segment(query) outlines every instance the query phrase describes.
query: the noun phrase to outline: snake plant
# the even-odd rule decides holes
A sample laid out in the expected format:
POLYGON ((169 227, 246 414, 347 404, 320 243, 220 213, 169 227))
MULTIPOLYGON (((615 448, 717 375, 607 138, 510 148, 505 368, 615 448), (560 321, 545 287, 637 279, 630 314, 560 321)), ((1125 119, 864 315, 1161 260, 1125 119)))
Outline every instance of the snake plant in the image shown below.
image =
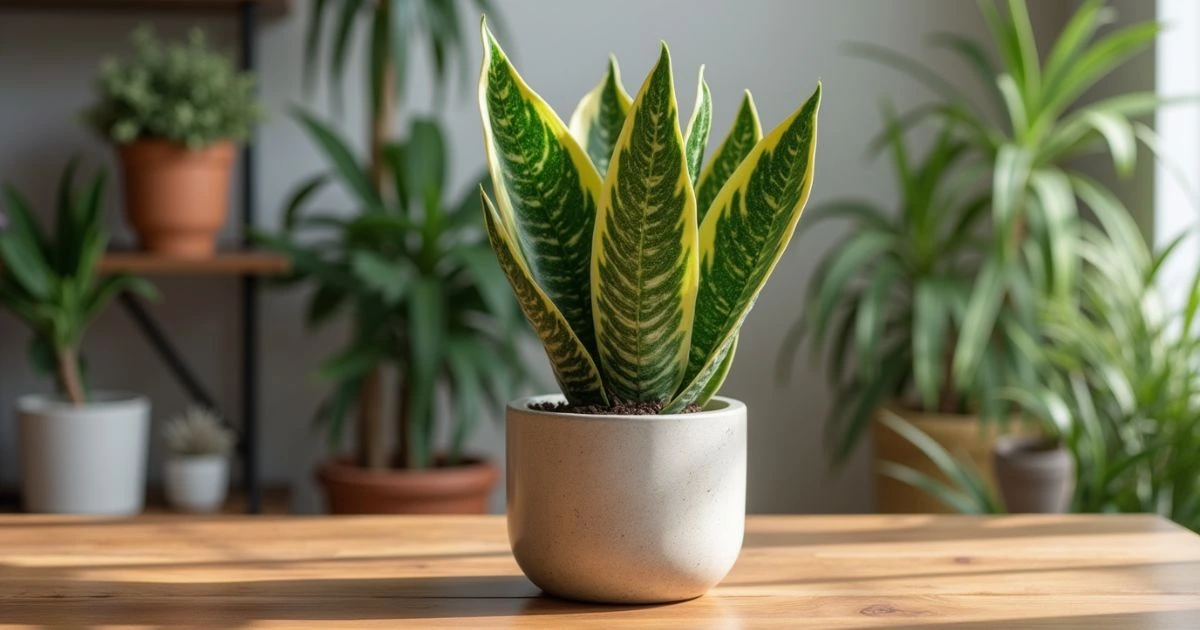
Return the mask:
POLYGON ((479 92, 485 142, 497 203, 481 192, 489 238, 522 309, 543 343, 563 394, 572 405, 611 405, 620 402, 659 403, 662 413, 677 413, 707 402, 721 386, 733 360, 740 327, 789 241, 811 191, 820 89, 774 130, 763 136, 751 96, 747 92, 730 133, 702 168, 711 120, 711 97, 701 69, 695 108, 681 130, 668 48, 663 44, 658 61, 633 99, 623 89, 616 60, 611 58, 605 78, 580 101, 569 126, 524 82, 484 23, 482 30, 484 53, 479 92))

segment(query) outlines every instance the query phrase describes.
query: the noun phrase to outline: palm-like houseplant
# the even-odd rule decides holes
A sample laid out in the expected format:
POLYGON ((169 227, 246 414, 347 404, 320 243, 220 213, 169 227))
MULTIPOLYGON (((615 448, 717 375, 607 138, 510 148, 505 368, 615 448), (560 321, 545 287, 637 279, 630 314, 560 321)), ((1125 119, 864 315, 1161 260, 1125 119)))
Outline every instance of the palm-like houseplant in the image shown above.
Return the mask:
MULTIPOLYGON (((459 0, 311 0, 304 59, 306 85, 312 90, 321 69, 327 71, 330 96, 335 106, 341 108, 345 74, 359 35, 366 35, 367 52, 362 70, 368 87, 369 128, 367 132, 368 155, 366 170, 378 197, 389 196, 386 149, 392 140, 392 128, 408 86, 410 58, 418 43, 427 43, 435 88, 440 96, 448 80, 451 67, 457 65, 464 82, 467 76, 459 0)), ((388 388, 383 374, 377 371, 365 377, 358 407, 359 438, 364 441, 361 464, 370 468, 386 468, 390 456, 385 439, 384 391, 388 388)), ((472 0, 472 6, 479 11, 491 11, 489 0, 472 0)), ((312 184, 309 180, 298 187, 299 193, 312 184)))
MULTIPOLYGON (((445 192, 447 158, 442 131, 432 120, 416 120, 407 138, 385 146, 386 173, 392 194, 379 195, 366 169, 355 161, 343 138, 310 116, 299 114, 309 134, 329 158, 329 172, 317 175, 298 191, 289 204, 282 236, 261 236, 264 243, 289 255, 295 265, 296 279, 314 282, 318 286, 309 301, 308 325, 323 326, 340 313, 348 313, 354 324, 349 346, 323 363, 318 375, 335 387, 316 413, 335 443, 342 437, 344 420, 359 405, 364 383, 383 366, 394 366, 399 374, 394 444, 385 467, 417 469, 467 464, 466 441, 480 416, 486 414, 484 399, 502 403, 529 376, 515 356, 524 329, 480 225, 481 208, 477 190, 469 190, 461 200, 451 200, 445 192), (353 196, 357 211, 349 215, 322 211, 313 196, 335 181, 353 196), (445 412, 450 421, 448 442, 439 441, 437 392, 446 389, 445 412), (513 363, 512 370, 494 370, 500 363, 513 363)), ((381 446, 360 433, 355 466, 371 468, 371 451, 381 446)))
POLYGON ((483 194, 489 239, 522 309, 544 346, 563 396, 517 400, 508 407, 509 526, 515 554, 525 573, 543 589, 572 598, 616 602, 664 601, 698 596, 723 576, 738 555, 744 510, 745 406, 715 396, 732 365, 739 328, 788 243, 811 191, 820 87, 805 104, 764 137, 748 93, 730 133, 702 168, 712 114, 709 89, 701 74, 691 118, 681 128, 669 53, 664 45, 653 69, 633 100, 623 90, 614 58, 604 79, 577 107, 570 129, 520 77, 485 24, 479 99, 496 203, 483 194))
MULTIPOLYGON (((856 44, 852 51, 900 70, 930 87, 939 97, 897 117, 874 142, 876 147, 897 146, 897 137, 924 123, 952 129, 962 167, 942 167, 945 178, 974 180, 987 193, 981 202, 972 198, 962 210, 975 224, 963 232, 984 235, 975 248, 981 254, 961 271, 970 282, 965 292, 941 287, 942 297, 927 289, 920 305, 933 316, 919 318, 915 291, 892 312, 899 320, 916 322, 911 334, 893 342, 911 345, 911 360, 882 361, 889 346, 881 342, 873 353, 862 353, 849 375, 831 374, 836 384, 855 383, 856 392, 867 391, 875 404, 839 404, 830 422, 839 462, 860 440, 878 406, 891 397, 922 410, 968 411, 988 420, 1004 422, 1013 410, 1000 393, 1016 378, 1028 378, 1034 366, 1015 346, 1014 338, 1036 322, 1039 299, 1051 296, 1069 297, 1081 260, 1075 245, 1081 201, 1107 226, 1125 210, 1110 190, 1073 167, 1075 158, 1097 152, 1109 156, 1120 174, 1130 172, 1137 156, 1137 139, 1150 140, 1152 132, 1135 119, 1152 111, 1161 101, 1154 93, 1125 94, 1086 104, 1080 98, 1106 74, 1149 46, 1160 28, 1154 23, 1140 23, 1105 34, 1100 31, 1114 16, 1102 0, 1087 1, 1075 12, 1044 58, 1038 51, 1025 3, 1015 0, 998 3, 986 0, 979 5, 992 37, 990 49, 971 39, 948 33, 934 34, 931 42, 956 54, 979 78, 990 98, 983 104, 974 102, 930 68, 906 56, 869 44, 856 44), (984 212, 969 211, 983 202, 984 212)), ((819 298, 808 307, 798 335, 833 329, 833 317, 843 318, 858 291, 852 290, 840 309, 827 305, 847 288, 866 285, 893 255, 883 245, 846 247, 859 238, 853 233, 845 244, 834 248, 809 294, 819 298)), ((855 317, 856 336, 870 340, 888 331, 888 317, 855 317)), ((861 211, 845 207, 830 214, 861 223, 861 211)), ((896 159, 902 187, 911 187, 917 174, 905 174, 905 164, 896 159)), ((836 362, 854 349, 834 339, 836 362)), ((959 246, 948 249, 951 260, 962 252, 959 246)), ((930 224, 925 227, 938 233, 946 226, 930 224)), ((910 203, 911 192, 904 190, 904 203, 910 203)))
POLYGON ((6 211, 0 226, 0 304, 29 326, 33 334, 28 356, 37 372, 55 377, 59 396, 28 395, 17 400, 21 428, 23 500, 28 511, 134 513, 141 510, 150 404, 141 396, 89 391, 79 347, 87 327, 115 295, 125 290, 153 296, 153 288, 143 280, 122 274, 100 278, 97 268, 109 240, 102 213, 106 176, 99 172, 85 188, 76 188, 72 163, 60 179, 53 232, 41 228, 24 196, 9 185, 2 189, 6 211))

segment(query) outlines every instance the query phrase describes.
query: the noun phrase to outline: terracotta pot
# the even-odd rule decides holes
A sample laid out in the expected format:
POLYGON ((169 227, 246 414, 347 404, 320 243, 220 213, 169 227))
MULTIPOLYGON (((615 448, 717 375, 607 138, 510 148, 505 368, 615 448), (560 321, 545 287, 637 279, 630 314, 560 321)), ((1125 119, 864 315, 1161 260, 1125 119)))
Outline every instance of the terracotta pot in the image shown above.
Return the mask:
POLYGON ((1035 436, 1007 436, 999 439, 994 447, 994 463, 996 477, 1007 511, 1011 513, 1047 513, 1056 514, 1068 512, 1074 488, 1075 476, 1074 459, 1058 442, 1035 436))
POLYGON ((463 465, 414 470, 398 469, 372 470, 359 467, 346 458, 323 463, 318 472, 318 478, 324 487, 330 512, 334 514, 484 514, 488 512, 489 497, 499 478, 500 471, 493 463, 480 459, 470 459, 463 465))
MULTIPOLYGON (((993 490, 997 488, 993 470, 992 457, 993 447, 1000 436, 1021 433, 1021 427, 1017 422, 1010 423, 1005 431, 993 423, 984 423, 975 415, 928 413, 909 409, 899 404, 893 404, 879 410, 876 414, 891 413, 915 426, 956 456, 964 455, 972 461, 984 479, 993 490)), ((950 513, 954 511, 929 494, 915 487, 876 472, 875 479, 875 511, 882 513, 950 513)), ((947 481, 934 464, 915 446, 877 420, 873 424, 874 462, 890 461, 928 474, 941 481, 947 481)))
POLYGON ((219 142, 199 150, 190 150, 184 146, 163 140, 145 139, 120 146, 119 153, 123 168, 125 200, 128 219, 138 233, 141 246, 145 250, 175 257, 200 258, 211 256, 215 252, 216 237, 228 215, 231 169, 237 148, 232 141, 219 142))

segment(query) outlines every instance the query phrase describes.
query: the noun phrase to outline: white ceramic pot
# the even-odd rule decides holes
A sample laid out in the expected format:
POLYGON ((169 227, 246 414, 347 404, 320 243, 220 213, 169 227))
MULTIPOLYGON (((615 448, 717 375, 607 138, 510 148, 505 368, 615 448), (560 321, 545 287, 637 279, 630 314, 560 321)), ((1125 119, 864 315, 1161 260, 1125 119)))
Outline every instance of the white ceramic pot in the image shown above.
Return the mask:
POLYGON ((640 416, 567 414, 530 410, 530 403, 562 401, 562 396, 543 396, 511 402, 507 410, 507 511, 509 539, 515 558, 527 577, 546 592, 564 598, 609 603, 655 603, 697 598, 723 579, 737 559, 743 539, 745 508, 746 444, 746 407, 739 401, 715 397, 702 413, 640 416))
POLYGON ((148 451, 150 404, 143 396, 119 393, 94 393, 87 404, 76 406, 57 397, 38 395, 23 396, 16 401, 19 419, 23 503, 28 512, 127 515, 139 513, 144 505, 146 459, 148 451))
POLYGON ((171 505, 179 511, 194 513, 211 513, 220 510, 224 504, 227 493, 229 472, 229 459, 223 455, 194 455, 190 456, 172 455, 166 460, 164 477, 166 496, 171 505))

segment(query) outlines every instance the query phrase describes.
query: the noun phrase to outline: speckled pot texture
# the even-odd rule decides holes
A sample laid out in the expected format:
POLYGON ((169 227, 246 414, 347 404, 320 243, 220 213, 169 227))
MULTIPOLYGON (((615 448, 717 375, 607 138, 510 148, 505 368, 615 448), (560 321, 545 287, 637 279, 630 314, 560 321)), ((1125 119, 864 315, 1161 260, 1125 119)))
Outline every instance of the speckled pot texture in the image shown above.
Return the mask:
POLYGON ((739 401, 715 397, 702 413, 634 416, 568 414, 530 410, 531 403, 563 400, 559 395, 516 400, 507 408, 507 512, 509 537, 515 558, 527 577, 547 593, 564 598, 605 603, 634 604, 670 602, 699 597, 723 579, 738 557, 744 533, 746 458, 746 407, 739 401))

